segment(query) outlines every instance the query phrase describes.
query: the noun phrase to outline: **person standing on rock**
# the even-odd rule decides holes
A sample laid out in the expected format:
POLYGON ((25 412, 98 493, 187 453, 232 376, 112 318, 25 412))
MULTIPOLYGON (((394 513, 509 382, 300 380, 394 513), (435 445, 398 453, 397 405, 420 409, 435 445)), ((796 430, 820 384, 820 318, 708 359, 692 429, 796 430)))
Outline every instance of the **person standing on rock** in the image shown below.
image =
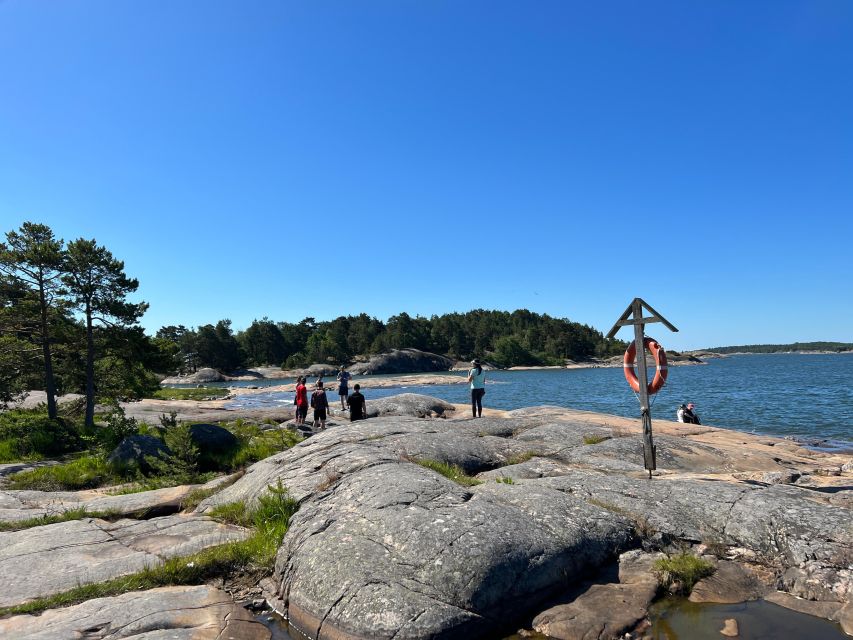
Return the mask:
POLYGON ((482 399, 485 394, 485 373, 478 359, 474 359, 467 379, 470 384, 471 394, 472 412, 474 418, 482 417, 482 399))
POLYGON ((337 378, 339 384, 338 389, 338 394, 340 399, 342 411, 345 411, 347 407, 348 385, 351 375, 342 364, 337 378))
POLYGON ((322 430, 326 429, 325 425, 327 414, 329 407, 328 400, 323 385, 322 381, 318 381, 316 390, 312 393, 310 405, 314 410, 314 422, 313 426, 322 430))
POLYGON ((360 384, 354 384, 354 392, 347 399, 350 411, 350 421, 366 419, 366 401, 364 397, 360 392, 360 384))
POLYGON ((305 384, 305 379, 301 376, 297 378, 295 403, 296 405, 296 425, 300 426, 305 424, 305 420, 307 416, 308 404, 307 390, 305 384))

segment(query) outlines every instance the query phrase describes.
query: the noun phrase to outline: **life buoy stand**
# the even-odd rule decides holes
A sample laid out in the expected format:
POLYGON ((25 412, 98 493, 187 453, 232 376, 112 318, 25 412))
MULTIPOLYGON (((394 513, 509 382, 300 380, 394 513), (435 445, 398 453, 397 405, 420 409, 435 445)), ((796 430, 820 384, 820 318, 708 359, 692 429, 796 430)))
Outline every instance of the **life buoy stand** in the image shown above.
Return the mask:
MULTIPOLYGON (((644 339, 644 346, 651 352, 656 364, 656 370, 652 382, 648 384, 648 394, 656 394, 664 385, 667 377, 667 362, 666 353, 663 347, 655 340, 646 336, 644 339)), ((634 368, 636 357, 636 346, 634 342, 631 342, 623 357, 623 369, 626 380, 634 391, 638 393, 640 389, 638 376, 634 368)))

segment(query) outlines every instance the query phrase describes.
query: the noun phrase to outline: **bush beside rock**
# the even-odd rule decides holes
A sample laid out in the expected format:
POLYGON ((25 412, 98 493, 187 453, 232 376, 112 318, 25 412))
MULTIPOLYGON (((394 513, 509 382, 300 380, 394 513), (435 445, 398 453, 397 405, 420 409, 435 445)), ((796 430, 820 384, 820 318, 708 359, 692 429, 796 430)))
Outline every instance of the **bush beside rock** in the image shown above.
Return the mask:
POLYGON ((144 458, 151 457, 162 459, 170 453, 169 449, 161 439, 148 435, 133 435, 124 439, 111 453, 108 458, 108 463, 116 467, 137 468, 145 471, 151 469, 144 458))

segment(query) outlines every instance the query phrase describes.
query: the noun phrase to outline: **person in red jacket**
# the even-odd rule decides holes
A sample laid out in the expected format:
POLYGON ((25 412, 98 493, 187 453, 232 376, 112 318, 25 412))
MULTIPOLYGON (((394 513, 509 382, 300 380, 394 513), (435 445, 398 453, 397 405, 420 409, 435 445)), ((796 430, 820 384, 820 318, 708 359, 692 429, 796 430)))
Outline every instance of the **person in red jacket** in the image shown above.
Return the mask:
POLYGON ((305 384, 305 380, 302 376, 297 379, 295 403, 296 405, 296 419, 295 423, 297 426, 304 425, 308 410, 308 405, 307 390, 305 384))

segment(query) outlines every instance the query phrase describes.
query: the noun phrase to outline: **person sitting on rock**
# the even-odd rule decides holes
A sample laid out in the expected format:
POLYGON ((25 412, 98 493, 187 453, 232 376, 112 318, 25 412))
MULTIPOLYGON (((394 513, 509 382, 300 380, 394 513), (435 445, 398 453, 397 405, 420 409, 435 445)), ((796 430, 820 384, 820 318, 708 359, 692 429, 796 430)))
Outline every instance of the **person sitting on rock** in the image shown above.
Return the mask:
POLYGON ((350 410, 350 421, 366 419, 366 401, 364 397, 360 392, 360 384, 354 384, 354 392, 346 399, 350 410))
POLYGON ((683 402, 678 408, 676 414, 677 418, 677 422, 681 423, 685 422, 684 414, 687 408, 683 402))
POLYGON ((327 414, 329 407, 328 400, 323 385, 322 381, 318 381, 316 390, 312 393, 310 405, 314 410, 314 421, 313 425, 315 429, 324 430, 327 414))
POLYGON ((687 404, 687 406, 684 412, 684 422, 691 424, 701 424, 698 415, 694 411, 695 406, 692 402, 687 404))

